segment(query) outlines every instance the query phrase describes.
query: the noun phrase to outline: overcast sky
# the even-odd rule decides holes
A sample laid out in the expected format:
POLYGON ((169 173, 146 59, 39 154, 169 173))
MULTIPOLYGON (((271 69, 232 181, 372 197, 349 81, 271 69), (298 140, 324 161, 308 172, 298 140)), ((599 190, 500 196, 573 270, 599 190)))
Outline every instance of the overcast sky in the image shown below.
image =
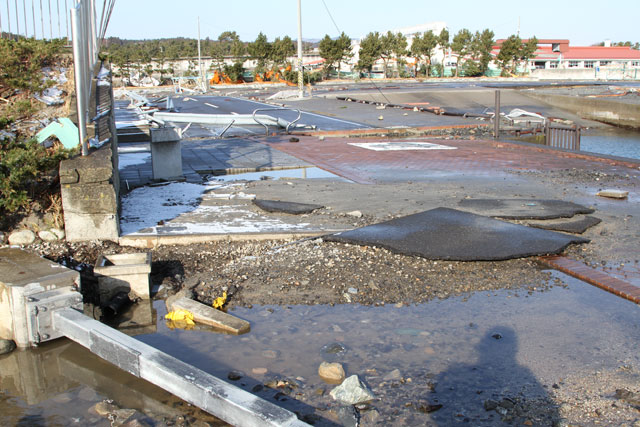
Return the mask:
MULTIPOLYGON (((325 35, 336 36, 341 30, 353 38, 359 38, 371 31, 383 31, 444 20, 453 34, 464 27, 474 31, 488 28, 494 31, 497 38, 504 38, 517 32, 520 21, 520 33, 523 38, 535 35, 539 38, 568 38, 573 45, 589 45, 608 39, 615 41, 640 41, 639 21, 640 0, 587 0, 575 1, 553 0, 516 1, 439 0, 302 0, 303 39, 319 39, 325 35)), ((271 39, 287 35, 297 39, 297 0, 228 0, 224 1, 204 0, 117 0, 107 35, 131 39, 144 39, 183 36, 197 38, 197 20, 200 16, 202 38, 217 38, 220 33, 227 30, 235 30, 244 41, 253 41, 261 30, 271 39)), ((13 0, 0 0, 0 20, 3 30, 7 31, 7 16, 15 15, 13 0)), ((41 0, 46 13, 49 4, 56 17, 56 6, 61 5, 63 20, 62 34, 66 32, 64 26, 64 6, 67 0, 41 0)), ((28 18, 32 4, 38 9, 40 4, 34 0, 18 0, 19 17, 25 4, 28 18)), ((52 22, 55 37, 58 28, 55 16, 52 22)), ((105 0, 95 0, 99 10, 105 0)), ((48 13, 43 23, 48 27, 48 13)), ((69 7, 76 0, 68 0, 69 7)))

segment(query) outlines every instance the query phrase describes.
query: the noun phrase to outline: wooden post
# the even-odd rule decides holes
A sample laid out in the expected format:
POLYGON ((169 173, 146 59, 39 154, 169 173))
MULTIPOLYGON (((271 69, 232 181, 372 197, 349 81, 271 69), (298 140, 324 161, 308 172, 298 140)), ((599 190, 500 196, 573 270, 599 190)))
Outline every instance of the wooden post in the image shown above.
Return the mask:
POLYGON ((494 127, 494 138, 497 139, 499 138, 500 126, 500 91, 496 89, 495 94, 495 106, 494 127))
POLYGON ((545 134, 545 145, 548 146, 550 145, 550 127, 548 119, 546 122, 545 120, 544 136, 545 134))

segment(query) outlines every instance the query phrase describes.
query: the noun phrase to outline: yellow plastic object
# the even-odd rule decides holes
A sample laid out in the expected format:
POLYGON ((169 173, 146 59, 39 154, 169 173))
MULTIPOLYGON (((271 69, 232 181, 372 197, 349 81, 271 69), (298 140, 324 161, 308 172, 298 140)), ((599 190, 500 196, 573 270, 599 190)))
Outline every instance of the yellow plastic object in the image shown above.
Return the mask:
POLYGON ((165 314, 165 319, 170 320, 167 322, 167 326, 172 329, 174 328, 189 329, 196 325, 193 319, 193 315, 190 311, 182 309, 178 309, 170 312, 166 316, 165 314))
POLYGON ((226 303, 227 297, 227 293, 228 292, 224 291, 222 296, 215 299, 212 304, 213 308, 217 309, 221 309, 224 305, 226 303))

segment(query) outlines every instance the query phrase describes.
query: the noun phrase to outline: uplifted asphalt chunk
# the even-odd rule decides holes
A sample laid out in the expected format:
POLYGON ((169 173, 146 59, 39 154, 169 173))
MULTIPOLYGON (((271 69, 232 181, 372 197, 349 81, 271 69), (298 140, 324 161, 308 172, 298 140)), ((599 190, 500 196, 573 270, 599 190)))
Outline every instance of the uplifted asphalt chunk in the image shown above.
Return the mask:
POLYGON ((588 243, 587 239, 510 223, 470 213, 448 208, 438 208, 431 210, 356 229, 325 236, 324 240, 338 242, 382 247, 401 254, 418 256, 434 260, 479 261, 491 261, 559 253, 571 243, 588 243))
POLYGON ((460 208, 466 211, 470 211, 474 213, 491 217, 507 219, 544 219, 567 218, 571 217, 577 214, 589 214, 594 212, 594 210, 578 204, 566 201, 558 200, 516 199, 464 199, 459 202, 460 208))
POLYGON ((601 223, 601 219, 591 216, 585 216, 574 219, 564 219, 548 221, 543 221, 527 222, 528 226, 542 229, 567 232, 577 234, 582 234, 589 228, 601 223))
POLYGON ((294 215, 310 213, 317 209, 321 209, 325 206, 313 204, 307 204, 292 202, 269 200, 253 199, 253 204, 268 212, 295 214, 294 215))

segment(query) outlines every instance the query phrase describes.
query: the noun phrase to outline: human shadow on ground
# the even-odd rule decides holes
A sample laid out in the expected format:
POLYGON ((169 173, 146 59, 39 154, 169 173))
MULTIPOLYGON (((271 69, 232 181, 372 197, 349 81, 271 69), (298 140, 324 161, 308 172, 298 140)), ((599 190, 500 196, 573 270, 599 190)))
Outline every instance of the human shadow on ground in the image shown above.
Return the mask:
POLYGON ((454 364, 437 377, 434 391, 429 397, 429 403, 424 407, 433 411, 429 414, 433 422, 437 425, 447 426, 461 421, 477 426, 514 425, 554 425, 560 418, 557 404, 552 400, 547 391, 528 368, 519 364, 517 359, 518 347, 517 334, 511 327, 498 326, 490 329, 488 333, 476 346, 477 362, 473 364, 454 364))

